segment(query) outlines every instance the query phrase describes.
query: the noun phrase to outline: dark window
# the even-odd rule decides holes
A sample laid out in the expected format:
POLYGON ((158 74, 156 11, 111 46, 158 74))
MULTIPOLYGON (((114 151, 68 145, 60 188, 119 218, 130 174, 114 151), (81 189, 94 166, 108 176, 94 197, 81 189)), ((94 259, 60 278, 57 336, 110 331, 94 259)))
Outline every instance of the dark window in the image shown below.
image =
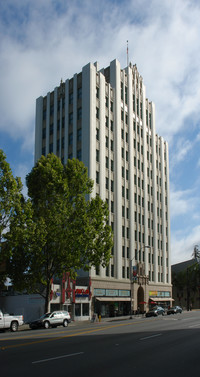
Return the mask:
POLYGON ((78 88, 78 99, 81 99, 82 97, 82 88, 78 88))
POLYGON ((79 109, 78 107, 77 114, 77 118, 78 120, 82 119, 82 107, 80 107, 79 109))
POLYGON ((71 113, 73 112, 69 113, 69 124, 72 124, 73 122, 73 113, 71 113))
POLYGON ((73 104, 73 93, 70 93, 69 96, 69 104, 73 104))
POLYGON ((71 145, 73 144, 73 133, 70 133, 69 136, 68 144, 71 145))
POLYGON ((80 161, 82 158, 82 151, 80 148, 77 152, 77 159, 80 161))
POLYGON ((82 138, 82 129, 81 128, 77 130, 77 142, 80 142, 82 138))

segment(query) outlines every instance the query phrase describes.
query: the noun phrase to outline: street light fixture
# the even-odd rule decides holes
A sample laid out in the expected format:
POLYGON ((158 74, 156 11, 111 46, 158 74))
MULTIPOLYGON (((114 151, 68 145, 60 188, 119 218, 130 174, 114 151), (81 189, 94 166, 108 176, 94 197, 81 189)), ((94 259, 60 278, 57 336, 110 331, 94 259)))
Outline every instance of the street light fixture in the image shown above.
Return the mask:
MULTIPOLYGON (((130 261, 130 290, 131 304, 131 308, 130 319, 132 319, 132 283, 134 282, 133 275, 133 268, 132 263, 133 259, 134 259, 136 258, 132 258, 130 261)), ((151 249, 151 247, 147 245, 146 245, 139 251, 142 251, 146 249, 146 248, 151 249)), ((145 262, 146 264, 146 261, 145 262)), ((137 276, 136 277, 137 279, 137 276)))

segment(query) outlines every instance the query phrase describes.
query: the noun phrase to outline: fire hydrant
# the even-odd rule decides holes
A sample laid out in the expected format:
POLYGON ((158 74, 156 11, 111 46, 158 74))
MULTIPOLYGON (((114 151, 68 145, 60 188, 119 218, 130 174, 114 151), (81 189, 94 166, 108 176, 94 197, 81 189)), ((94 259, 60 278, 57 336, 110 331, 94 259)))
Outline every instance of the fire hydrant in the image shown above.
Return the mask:
POLYGON ((99 322, 101 322, 101 315, 99 315, 99 322))

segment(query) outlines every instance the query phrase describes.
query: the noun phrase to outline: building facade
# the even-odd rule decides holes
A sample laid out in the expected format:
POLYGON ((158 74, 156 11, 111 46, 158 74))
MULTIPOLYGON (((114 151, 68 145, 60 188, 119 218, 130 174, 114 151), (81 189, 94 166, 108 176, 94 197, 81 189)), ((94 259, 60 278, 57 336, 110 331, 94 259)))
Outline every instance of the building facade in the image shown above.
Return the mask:
POLYGON ((90 313, 97 312, 104 316, 125 314, 129 314, 131 310, 147 310, 152 301, 169 305, 172 300, 170 248, 169 178, 168 144, 156 134, 155 125, 155 105, 146 98, 145 86, 136 65, 129 64, 125 69, 121 69, 119 61, 113 60, 108 67, 100 70, 97 63, 84 66, 81 72, 68 79, 46 95, 36 100, 35 162, 43 155, 53 153, 61 158, 64 165, 70 158, 78 158, 87 166, 89 177, 94 180, 94 189, 92 195, 99 194, 103 200, 107 201, 109 209, 109 221, 114 233, 114 244, 111 261, 107 268, 100 267, 96 269, 92 267, 89 274, 91 279, 91 288, 90 313))

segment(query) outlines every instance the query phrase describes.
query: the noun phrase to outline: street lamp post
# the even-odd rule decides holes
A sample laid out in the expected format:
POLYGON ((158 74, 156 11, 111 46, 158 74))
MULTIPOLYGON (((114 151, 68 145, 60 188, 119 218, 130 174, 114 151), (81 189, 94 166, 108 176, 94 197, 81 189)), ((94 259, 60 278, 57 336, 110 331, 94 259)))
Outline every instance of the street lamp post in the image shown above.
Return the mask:
MULTIPOLYGON (((133 277, 133 269, 132 262, 134 258, 133 257, 130 261, 130 292, 131 306, 130 319, 132 319, 132 301, 133 297, 132 290, 132 285, 134 284, 132 284, 134 280, 133 277)), ((147 245, 146 245, 140 250, 141 252, 147 248, 150 249, 151 247, 147 245)), ((146 264, 146 261, 145 262, 146 264)))

